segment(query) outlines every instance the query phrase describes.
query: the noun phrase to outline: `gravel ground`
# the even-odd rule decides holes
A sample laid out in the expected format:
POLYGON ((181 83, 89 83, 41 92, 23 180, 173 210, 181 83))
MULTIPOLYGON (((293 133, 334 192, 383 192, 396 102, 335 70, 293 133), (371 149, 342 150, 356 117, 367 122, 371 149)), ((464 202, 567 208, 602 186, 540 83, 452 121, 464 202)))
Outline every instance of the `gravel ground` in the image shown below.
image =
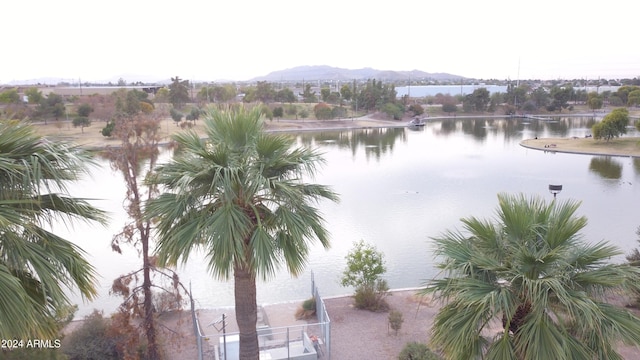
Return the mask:
POLYGON ((396 359, 406 343, 414 341, 423 343, 428 341, 428 330, 437 311, 438 307, 426 299, 420 300, 413 290, 393 291, 387 299, 391 309, 402 312, 404 321, 397 335, 388 325, 389 312, 372 312, 364 310, 359 310, 353 307, 353 299, 349 297, 327 298, 325 302, 331 322, 331 360, 348 359, 396 359))

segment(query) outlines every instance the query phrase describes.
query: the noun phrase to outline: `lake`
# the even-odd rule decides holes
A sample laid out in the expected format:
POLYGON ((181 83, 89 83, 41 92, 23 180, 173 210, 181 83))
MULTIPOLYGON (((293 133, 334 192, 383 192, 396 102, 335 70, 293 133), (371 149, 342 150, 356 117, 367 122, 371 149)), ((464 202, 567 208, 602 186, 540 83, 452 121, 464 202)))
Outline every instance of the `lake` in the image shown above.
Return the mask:
MULTIPOLYGON (((328 162, 313 181, 331 186, 341 197, 340 203, 320 203, 331 237, 333 246, 328 251, 316 245, 310 255, 306 272, 297 279, 282 271, 268 283, 258 283, 258 302, 262 304, 302 300, 310 296, 310 274, 312 270, 323 297, 350 294, 352 289, 342 288, 338 283, 345 266, 345 257, 355 242, 361 239, 376 246, 385 256, 387 271, 385 278, 393 289, 417 287, 437 275, 434 265, 431 238, 449 229, 460 228, 460 218, 471 216, 491 218, 497 206, 497 193, 504 192, 538 195, 551 200, 548 184, 563 184, 563 190, 557 198, 581 200, 579 214, 587 216, 589 223, 582 235, 589 241, 609 240, 627 253, 638 245, 635 232, 640 222, 636 215, 640 196, 640 160, 628 157, 610 157, 554 153, 523 148, 518 143, 523 139, 537 137, 583 137, 590 132, 593 119, 566 117, 551 122, 519 119, 431 119, 420 132, 402 128, 377 128, 349 131, 329 131, 294 134, 298 143, 319 148, 328 162)), ((73 196, 94 198, 94 204, 112 213, 112 221, 106 229, 81 224, 72 229, 55 229, 82 247, 100 274, 100 296, 95 302, 82 304, 78 316, 86 315, 95 308, 110 312, 116 309, 121 299, 109 296, 108 290, 114 278, 138 267, 141 262, 134 249, 125 247, 123 256, 110 251, 111 236, 121 229, 126 219, 122 206, 125 190, 120 175, 110 169, 108 162, 102 161, 92 175, 73 188, 73 196)), ((192 288, 198 307, 205 308, 233 306, 233 284, 212 279, 205 266, 202 254, 196 253, 185 266, 177 269, 183 282, 192 288)), ((611 261, 624 261, 621 256, 611 261)), ((635 129, 628 135, 637 136, 635 129)))
POLYGON ((411 97, 421 97, 434 96, 440 93, 445 95, 448 94, 453 96, 460 95, 467 95, 473 93, 476 89, 483 88, 487 89, 490 94, 498 92, 499 93, 507 93, 507 86, 501 85, 464 85, 433 85, 407 86, 394 87, 399 98, 405 95, 409 95, 411 97))

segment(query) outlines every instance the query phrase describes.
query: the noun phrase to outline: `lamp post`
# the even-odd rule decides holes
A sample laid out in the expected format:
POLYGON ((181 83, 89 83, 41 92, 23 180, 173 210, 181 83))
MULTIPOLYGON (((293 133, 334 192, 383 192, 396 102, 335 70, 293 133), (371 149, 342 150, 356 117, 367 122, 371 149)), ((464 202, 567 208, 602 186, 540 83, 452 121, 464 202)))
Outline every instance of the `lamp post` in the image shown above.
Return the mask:
POLYGON ((561 192, 563 187, 562 185, 554 185, 550 184, 548 187, 549 190, 551 194, 553 194, 555 200, 557 194, 561 192))

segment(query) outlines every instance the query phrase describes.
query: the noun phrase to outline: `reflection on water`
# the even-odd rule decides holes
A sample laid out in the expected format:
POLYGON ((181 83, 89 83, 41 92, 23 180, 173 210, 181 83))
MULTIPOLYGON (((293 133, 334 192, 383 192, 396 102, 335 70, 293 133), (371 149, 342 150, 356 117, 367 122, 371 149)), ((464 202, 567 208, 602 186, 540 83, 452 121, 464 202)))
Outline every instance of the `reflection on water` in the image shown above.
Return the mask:
POLYGON ((594 156, 591 160, 589 167, 589 170, 597 174, 605 179, 620 179, 622 175, 623 164, 618 161, 612 157, 600 156, 594 156))
POLYGON ((301 144, 313 147, 320 146, 324 148, 332 148, 345 149, 349 150, 355 155, 359 148, 364 148, 367 159, 372 157, 377 160, 380 160, 381 155, 392 152, 397 141, 406 142, 407 140, 406 132, 404 128, 372 128, 356 131, 348 131, 344 132, 336 131, 329 131, 309 132, 299 138, 301 144))
MULTIPOLYGON (((471 119, 459 117, 455 119, 429 119, 423 131, 411 131, 405 128, 367 129, 355 131, 328 131, 293 134, 298 143, 318 148, 328 162, 312 181, 331 186, 341 197, 340 203, 319 203, 331 236, 331 247, 327 252, 319 245, 312 247, 306 273, 294 279, 285 271, 278 272, 272 281, 258 284, 258 303, 270 303, 306 299, 309 295, 309 271, 313 270, 320 289, 325 296, 343 295, 352 291, 339 286, 339 280, 345 265, 345 257, 355 241, 362 239, 374 245, 385 255, 388 272, 385 277, 391 288, 416 287, 438 274, 433 266, 431 238, 446 230, 460 227, 460 218, 470 216, 491 218, 497 205, 496 194, 502 192, 531 194, 550 199, 548 184, 563 184, 563 190, 559 198, 571 198, 583 202, 579 212, 590 220, 584 234, 591 241, 610 240, 627 252, 637 246, 635 231, 640 221, 627 214, 637 212, 640 187, 635 185, 640 175, 639 160, 556 153, 552 154, 520 147, 519 140, 536 137, 583 137, 590 133, 591 118, 556 118, 553 122, 527 119, 471 119), (602 181, 613 178, 618 181, 602 181)), ((115 277, 139 266, 136 252, 131 250, 122 255, 111 253, 109 245, 112 235, 121 229, 126 219, 121 205, 125 190, 120 176, 104 160, 91 178, 76 186, 74 196, 105 199, 94 204, 113 213, 113 220, 107 229, 79 228, 71 231, 69 237, 86 250, 101 275, 100 298, 93 303, 81 305, 80 317, 95 308, 112 311, 120 300, 108 296, 108 288, 115 277)), ((204 254, 196 251, 186 265, 177 269, 183 282, 191 285, 199 307, 233 306, 233 288, 231 283, 213 279, 207 268, 204 254)), ((171 156, 170 150, 165 150, 164 158, 171 156)), ((638 134, 630 130, 629 137, 638 134)))

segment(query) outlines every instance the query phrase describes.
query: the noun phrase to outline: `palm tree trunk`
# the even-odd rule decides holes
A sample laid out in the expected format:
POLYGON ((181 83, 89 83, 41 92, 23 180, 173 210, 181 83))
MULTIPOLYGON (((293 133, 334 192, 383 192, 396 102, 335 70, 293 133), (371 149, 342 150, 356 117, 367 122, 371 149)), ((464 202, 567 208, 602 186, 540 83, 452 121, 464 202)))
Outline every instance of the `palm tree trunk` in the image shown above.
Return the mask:
POLYGON ((257 323, 257 314, 256 283, 255 278, 249 270, 240 265, 236 265, 234 271, 234 278, 235 282, 234 286, 236 319, 240 333, 239 337, 240 343, 240 360, 259 360, 259 347, 256 327, 257 323))

